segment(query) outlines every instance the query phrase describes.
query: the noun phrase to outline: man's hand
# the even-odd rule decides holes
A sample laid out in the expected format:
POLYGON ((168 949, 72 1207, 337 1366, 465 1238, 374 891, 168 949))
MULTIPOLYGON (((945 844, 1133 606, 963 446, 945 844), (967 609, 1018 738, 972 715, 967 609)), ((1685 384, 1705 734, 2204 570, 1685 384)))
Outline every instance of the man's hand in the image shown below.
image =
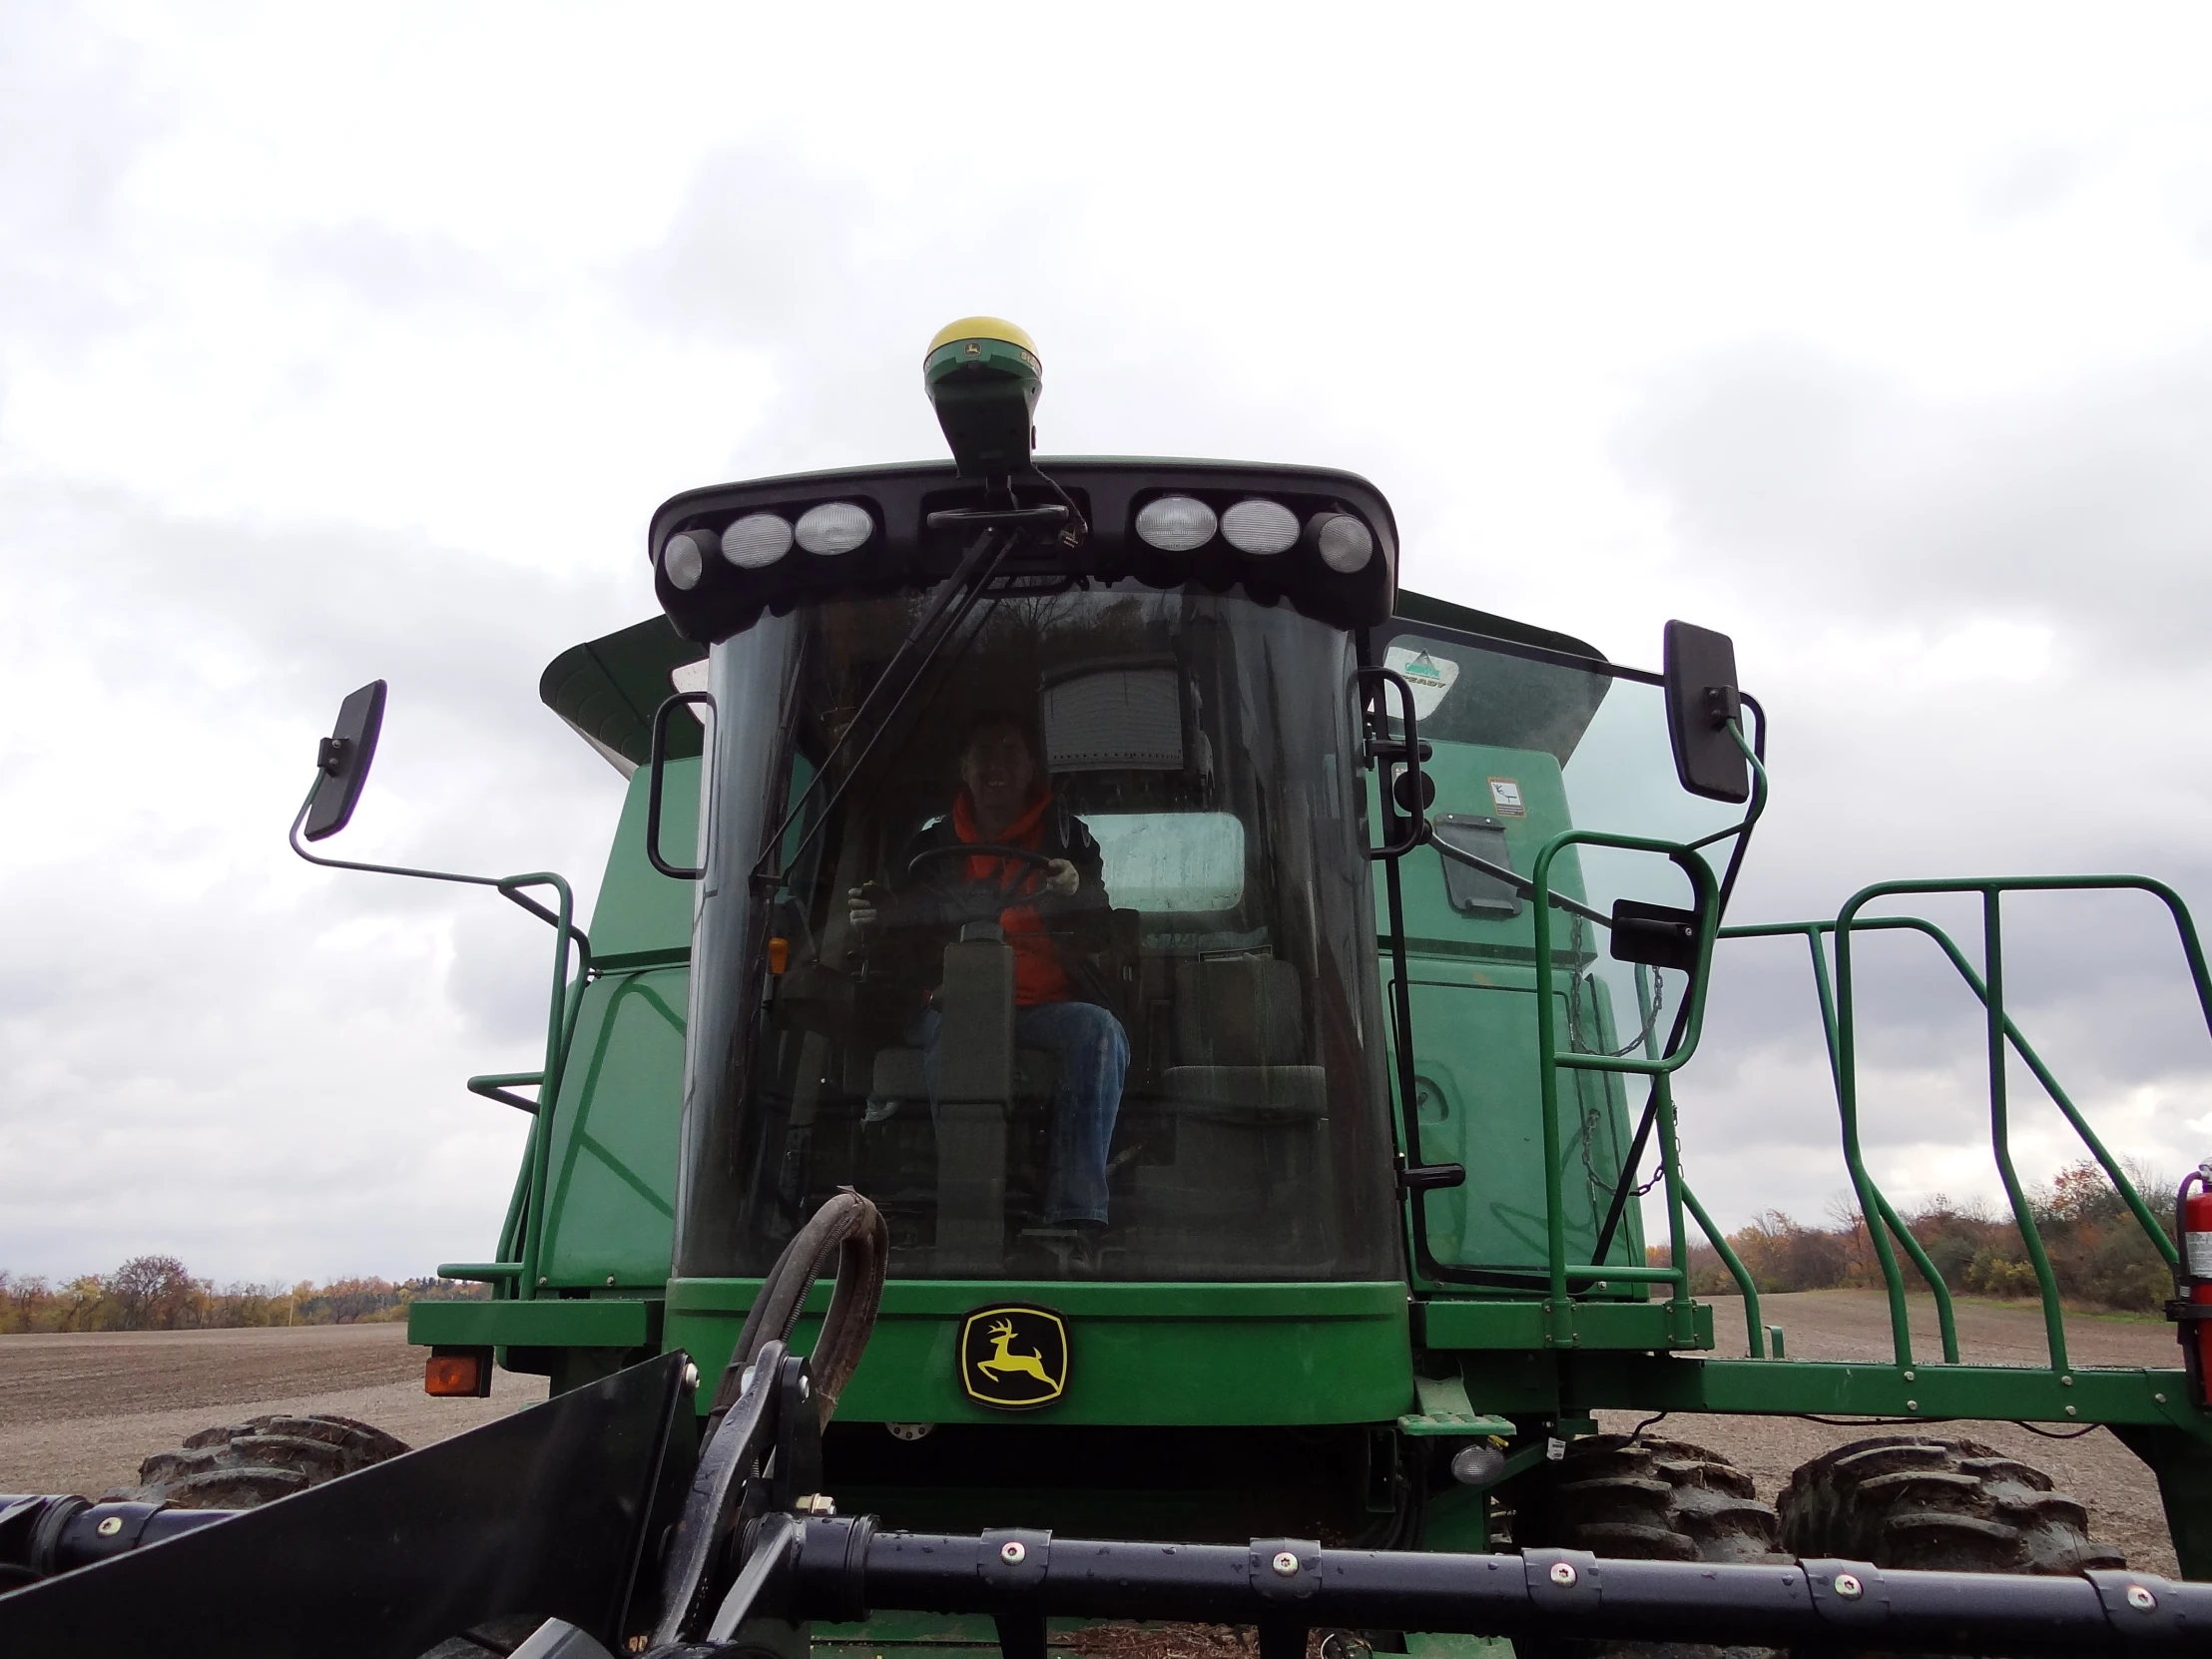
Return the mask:
POLYGON ((863 931, 874 926, 878 919, 878 912, 872 897, 863 886, 848 889, 847 906, 848 921, 854 928, 863 931))
POLYGON ((1044 886, 1047 891, 1059 896, 1065 897, 1074 895, 1080 887, 1080 872, 1068 859, 1054 859, 1050 862, 1044 886))

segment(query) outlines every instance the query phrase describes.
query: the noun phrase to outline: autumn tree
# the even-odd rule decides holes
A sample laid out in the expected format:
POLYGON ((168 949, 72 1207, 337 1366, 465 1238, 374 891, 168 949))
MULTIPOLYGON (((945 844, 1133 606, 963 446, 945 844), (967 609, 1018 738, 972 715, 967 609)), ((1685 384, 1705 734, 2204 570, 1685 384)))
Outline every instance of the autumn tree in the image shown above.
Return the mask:
POLYGON ((182 1262, 174 1257, 149 1255, 130 1259, 104 1282, 104 1287, 119 1309, 119 1325, 126 1330, 174 1329, 183 1324, 193 1305, 197 1287, 182 1262))

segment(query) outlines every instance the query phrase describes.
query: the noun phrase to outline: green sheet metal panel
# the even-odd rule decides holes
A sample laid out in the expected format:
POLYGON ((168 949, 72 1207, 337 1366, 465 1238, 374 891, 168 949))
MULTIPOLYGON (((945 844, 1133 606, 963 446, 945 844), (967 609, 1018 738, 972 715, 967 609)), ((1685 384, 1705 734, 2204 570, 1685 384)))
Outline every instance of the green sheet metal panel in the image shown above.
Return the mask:
MULTIPOLYGON (((540 699, 583 735, 633 765, 642 765, 648 756, 651 719, 656 709, 674 690, 672 671, 706 656, 705 648, 682 638, 665 616, 657 616, 617 632, 570 648, 551 662, 540 676, 540 699)), ((702 730, 697 723, 679 719, 670 727, 670 754, 697 756, 702 749, 702 730)))
POLYGON ((604 976, 586 988, 553 1120, 549 1230, 543 1258, 545 1276, 552 1288, 614 1286, 658 1289, 667 1281, 672 1253, 673 1204, 677 1178, 688 968, 675 966, 604 976))
MULTIPOLYGON (((1466 1185, 1431 1193, 1426 1202, 1429 1245, 1439 1262, 1541 1271, 1547 1258, 1534 973, 1520 964, 1474 964, 1447 958, 1412 958, 1411 990, 1422 1161, 1460 1163, 1470 1172, 1466 1185)), ((1629 1138, 1617 1080, 1587 1071, 1561 1071, 1558 1114, 1569 1261, 1588 1262, 1629 1138)), ((1644 1260, 1634 1205, 1607 1258, 1631 1266, 1644 1260)), ((1554 1015, 1562 1032, 1568 1019, 1568 997, 1554 991, 1554 1015)), ((1643 1288, 1622 1286, 1617 1293, 1642 1298, 1643 1288)))
MULTIPOLYGON (((1545 1261, 1545 1217, 1531 905, 1508 917, 1463 914, 1449 903, 1442 854, 1425 846, 1398 861, 1405 922, 1422 1161, 1461 1163, 1470 1173, 1466 1186, 1429 1193, 1425 1202, 1430 1250, 1444 1264, 1541 1270, 1545 1261)), ((1432 813, 1491 819, 1502 829, 1512 869, 1527 876, 1545 840, 1571 826, 1559 762, 1548 752, 1439 742, 1426 769, 1437 785, 1432 813)), ((1632 1130, 1619 1077, 1565 1069, 1559 1080, 1559 1118, 1569 1259, 1587 1263, 1632 1130)), ((1611 997, 1602 981, 1572 988, 1565 964, 1605 945, 1591 925, 1553 910, 1554 1012, 1562 1043, 1576 1015, 1587 1047, 1618 1047, 1611 997)), ((1607 1260, 1626 1264, 1644 1261, 1640 1211, 1631 1203, 1607 1260)), ((1552 863, 1553 887, 1569 897, 1586 898, 1577 853, 1570 847, 1552 863)), ((1621 1285, 1597 1294, 1641 1301, 1645 1289, 1621 1285)), ((1377 912, 1387 924, 1386 896, 1381 871, 1377 873, 1377 912)), ((1391 970, 1386 938, 1380 965, 1391 970)))
MULTIPOLYGON (((650 774, 642 766, 631 779, 589 929, 595 964, 606 967, 650 960, 666 960, 690 950, 697 883, 665 876, 652 866, 644 850, 650 774)), ((665 763, 661 853, 671 863, 688 868, 695 858, 701 762, 697 757, 665 763)))
POLYGON ((657 1306, 644 1300, 609 1297, 589 1300, 550 1299, 526 1302, 418 1302, 409 1307, 408 1340, 418 1346, 633 1349, 652 1343, 657 1306))
MULTIPOLYGON (((1549 837, 1572 827, 1559 763, 1548 753, 1441 742, 1424 768, 1437 789, 1430 819, 1445 815, 1491 819, 1503 830, 1512 869, 1529 876, 1540 848, 1549 837), (1502 810, 1493 784, 1510 786, 1522 809, 1520 816, 1502 810)), ((1448 902, 1442 853, 1424 846, 1400 859, 1399 878, 1408 938, 1413 948, 1532 957, 1533 939, 1529 908, 1524 902, 1516 916, 1495 918, 1461 913, 1448 902)), ((1551 879, 1554 890, 1573 898, 1586 898, 1577 848, 1569 847, 1554 860, 1551 879)), ((1566 952, 1577 924, 1561 912, 1554 911, 1553 949, 1566 952)), ((1387 908, 1380 869, 1376 887, 1377 917, 1386 926, 1387 908)), ((1587 946, 1590 926, 1579 924, 1587 946)))
MULTIPOLYGON (((981 1283, 892 1281, 865 1357, 838 1405, 839 1421, 990 1422, 1014 1419, 966 1399, 955 1372, 956 1346, 964 1314, 1002 1302, 1039 1304, 1060 1314, 1069 1326, 1070 1375, 1063 1399, 1020 1418, 1068 1423, 1157 1424, 1264 1424, 1391 1421, 1414 1406, 1405 1287, 1401 1283, 1238 1284, 981 1283)), ((710 1377, 723 1368, 758 1287, 758 1280, 680 1280, 670 1283, 665 1343, 690 1353, 710 1377)), ((816 1340, 829 1289, 820 1285, 793 1339, 803 1352, 816 1340)))

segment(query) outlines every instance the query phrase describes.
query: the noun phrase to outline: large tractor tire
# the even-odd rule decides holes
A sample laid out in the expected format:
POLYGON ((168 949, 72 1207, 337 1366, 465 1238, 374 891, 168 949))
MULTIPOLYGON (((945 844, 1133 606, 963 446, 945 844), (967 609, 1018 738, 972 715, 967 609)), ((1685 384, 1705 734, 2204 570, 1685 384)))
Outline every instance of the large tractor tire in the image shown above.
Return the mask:
POLYGON ((1631 1559, 1725 1562, 1760 1561, 1774 1556, 1780 1547, 1776 1509, 1758 1500, 1752 1477, 1718 1453, 1688 1442, 1607 1434, 1571 1440, 1563 1457, 1520 1494, 1512 1533, 1519 1547, 1560 1547, 1631 1559))
MULTIPOLYGON (((139 1467, 139 1485, 109 1490, 102 1501, 166 1502, 181 1508, 253 1508, 395 1457, 411 1449, 404 1441, 360 1421, 330 1413, 261 1415, 240 1424, 211 1427, 188 1436, 180 1447, 148 1456, 139 1467)), ((498 1659, 520 1645, 542 1620, 532 1616, 496 1620, 439 1644, 421 1659, 498 1659)))
POLYGON ((138 1485, 110 1490, 102 1501, 166 1502, 178 1508, 252 1508, 404 1453, 410 1447, 385 1432, 347 1417, 315 1413, 262 1415, 238 1425, 212 1427, 192 1434, 176 1449, 155 1453, 141 1462, 138 1485))
MULTIPOLYGON (((1758 1499, 1752 1477, 1718 1453, 1688 1442, 1607 1434, 1571 1440, 1563 1457, 1523 1483, 1511 1530, 1515 1546, 1571 1548, 1616 1558, 1737 1563, 1779 1560, 1779 1522, 1774 1508, 1758 1499)), ((1514 1642, 1521 1659, 1765 1659, 1772 1649, 1682 1644, 1536 1638, 1514 1642)))
POLYGON ((1797 1469, 1779 1501, 1783 1545, 1794 1555, 1842 1557, 1894 1568, 2065 1575, 2087 1568, 2124 1567, 2122 1554, 2089 1538, 2085 1508, 2039 1471, 1976 1441, 1907 1434, 1860 1440, 1814 1459, 1797 1469))

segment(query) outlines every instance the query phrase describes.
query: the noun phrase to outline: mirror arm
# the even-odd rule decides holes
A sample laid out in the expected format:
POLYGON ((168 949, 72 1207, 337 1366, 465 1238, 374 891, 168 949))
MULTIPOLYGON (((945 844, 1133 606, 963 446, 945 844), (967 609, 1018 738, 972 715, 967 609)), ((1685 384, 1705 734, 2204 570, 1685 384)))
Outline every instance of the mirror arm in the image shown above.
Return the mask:
POLYGON ((1744 757, 1752 773, 1752 792, 1745 816, 1740 822, 1688 843, 1688 850, 1696 850, 1733 835, 1747 836, 1762 817, 1767 803, 1768 777, 1762 761, 1753 744, 1745 737, 1740 720, 1726 722, 1726 729, 1744 757))
MULTIPOLYGON (((558 929, 563 926, 560 914, 518 890, 527 886, 550 885, 560 891, 565 901, 570 897, 565 878, 548 871, 499 877, 336 859, 314 853, 301 844, 299 832, 315 794, 312 787, 292 823, 288 836, 291 849, 306 862, 324 867, 492 887, 526 910, 558 929)), ((565 931, 578 942, 588 962, 591 948, 585 931, 570 921, 565 931)))

